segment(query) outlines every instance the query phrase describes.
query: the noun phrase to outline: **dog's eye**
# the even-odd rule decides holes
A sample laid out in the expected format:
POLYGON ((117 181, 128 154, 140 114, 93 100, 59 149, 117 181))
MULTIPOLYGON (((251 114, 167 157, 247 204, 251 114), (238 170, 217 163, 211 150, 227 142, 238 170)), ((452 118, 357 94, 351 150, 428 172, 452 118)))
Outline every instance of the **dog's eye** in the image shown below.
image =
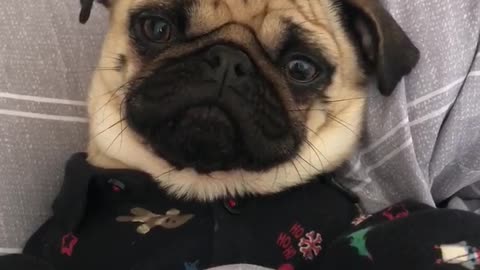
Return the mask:
POLYGON ((294 82, 299 83, 309 83, 313 81, 318 77, 319 73, 317 66, 313 61, 306 57, 298 56, 293 58, 287 63, 286 68, 286 73, 288 78, 294 82))
POLYGON ((167 20, 160 17, 147 17, 140 20, 140 26, 142 34, 149 41, 157 43, 161 43, 169 41, 171 37, 171 31, 172 33, 171 24, 167 20))

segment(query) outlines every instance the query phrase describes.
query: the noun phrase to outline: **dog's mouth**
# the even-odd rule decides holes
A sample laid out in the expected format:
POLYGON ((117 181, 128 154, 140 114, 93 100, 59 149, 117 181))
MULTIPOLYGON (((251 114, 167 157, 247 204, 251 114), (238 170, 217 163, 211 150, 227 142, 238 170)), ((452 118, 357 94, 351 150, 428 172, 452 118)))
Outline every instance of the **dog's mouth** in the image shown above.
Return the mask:
POLYGON ((193 102, 181 109, 177 107, 173 99, 168 99, 163 102, 147 101, 139 102, 141 98, 137 96, 134 102, 127 102, 127 118, 129 126, 138 133, 156 154, 167 161, 178 169, 192 168, 202 175, 217 171, 226 171, 240 169, 251 171, 260 171, 268 169, 290 159, 297 152, 299 145, 298 136, 288 124, 278 119, 271 119, 250 107, 240 104, 217 103, 203 104, 193 102))
POLYGON ((165 131, 170 134, 166 140, 168 141, 160 147, 163 149, 156 149, 164 156, 175 162, 177 166, 195 168, 197 171, 207 173, 217 170, 228 170, 235 166, 236 159, 235 157, 240 155, 241 136, 236 126, 227 113, 217 106, 212 105, 210 106, 203 106, 193 107, 181 113, 180 115, 170 122, 165 131))
POLYGON ((125 111, 128 124, 158 156, 167 161, 177 169, 191 168, 202 174, 239 169, 251 171, 264 171, 289 160, 296 154, 301 143, 302 133, 292 120, 289 113, 276 93, 273 86, 261 76, 249 59, 236 50, 220 47, 219 54, 228 59, 227 63, 211 57, 212 51, 193 56, 157 69, 153 74, 131 89, 127 94, 125 111))

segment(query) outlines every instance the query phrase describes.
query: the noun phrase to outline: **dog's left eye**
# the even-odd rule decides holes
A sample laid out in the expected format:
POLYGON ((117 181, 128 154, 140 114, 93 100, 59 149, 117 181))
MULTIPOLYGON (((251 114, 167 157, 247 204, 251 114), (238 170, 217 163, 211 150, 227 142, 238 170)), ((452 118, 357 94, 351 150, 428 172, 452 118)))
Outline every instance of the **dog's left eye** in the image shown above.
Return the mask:
POLYGON ((137 34, 141 34, 144 38, 151 42, 160 43, 168 42, 171 38, 172 31, 172 27, 169 21, 161 17, 150 16, 152 17, 146 17, 139 20, 137 28, 137 34))
POLYGON ((294 57, 287 63, 286 68, 286 73, 288 78, 292 81, 298 83, 309 83, 313 81, 318 77, 319 73, 317 66, 313 61, 306 57, 298 56, 300 57, 294 57))

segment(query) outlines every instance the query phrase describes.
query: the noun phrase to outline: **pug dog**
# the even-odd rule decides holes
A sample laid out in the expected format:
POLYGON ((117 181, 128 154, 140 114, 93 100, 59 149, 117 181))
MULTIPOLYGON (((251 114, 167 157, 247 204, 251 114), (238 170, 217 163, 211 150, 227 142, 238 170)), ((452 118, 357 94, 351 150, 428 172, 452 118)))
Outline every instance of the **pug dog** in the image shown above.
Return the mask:
POLYGON ((368 85, 374 81, 381 94, 389 96, 402 78, 412 70, 419 58, 419 52, 392 17, 377 0, 100 0, 82 0, 81 23, 87 22, 95 1, 107 7, 110 15, 109 24, 98 67, 91 84, 88 101, 90 142, 88 148, 88 161, 95 166, 110 169, 128 168, 149 173, 170 195, 201 201, 210 201, 231 196, 262 195, 275 193, 306 183, 317 176, 333 171, 349 158, 355 149, 362 130, 368 85))

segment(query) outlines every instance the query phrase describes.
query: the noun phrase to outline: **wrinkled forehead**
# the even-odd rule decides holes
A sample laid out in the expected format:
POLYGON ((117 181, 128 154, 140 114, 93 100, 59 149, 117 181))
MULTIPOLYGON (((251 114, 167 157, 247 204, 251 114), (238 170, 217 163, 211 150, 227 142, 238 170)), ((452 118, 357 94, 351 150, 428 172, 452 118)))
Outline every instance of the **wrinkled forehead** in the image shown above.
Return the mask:
POLYGON ((302 38, 308 38, 311 43, 321 43, 325 50, 332 52, 335 48, 327 48, 333 46, 336 19, 332 13, 333 9, 331 0, 130 0, 130 10, 136 10, 152 8, 164 9, 185 20, 185 33, 190 36, 200 36, 229 23, 235 23, 247 26, 254 31, 257 38, 265 48, 275 48, 292 33, 292 28, 303 30, 307 34, 302 38))

